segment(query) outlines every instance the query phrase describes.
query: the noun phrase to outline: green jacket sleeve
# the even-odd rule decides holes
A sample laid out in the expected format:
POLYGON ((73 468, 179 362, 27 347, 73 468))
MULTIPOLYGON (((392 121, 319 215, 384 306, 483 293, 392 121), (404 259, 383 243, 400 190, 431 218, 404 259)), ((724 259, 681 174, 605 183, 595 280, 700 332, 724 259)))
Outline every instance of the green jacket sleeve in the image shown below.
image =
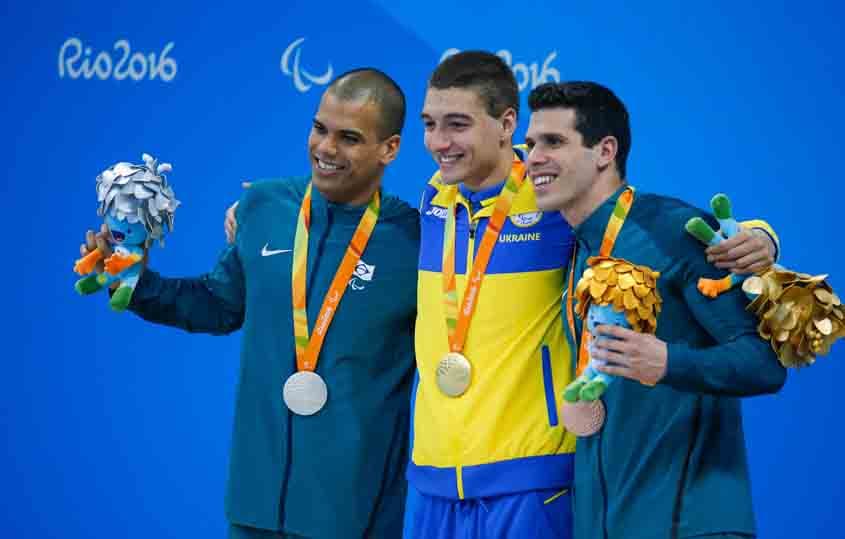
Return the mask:
POLYGON ((245 306, 245 292, 244 277, 236 246, 229 246, 224 250, 212 271, 197 278, 164 278, 154 271, 147 269, 142 274, 128 308, 142 318, 152 322, 180 328, 190 332, 207 333, 218 335, 230 333, 240 328, 243 323, 245 306))
POLYGON ((786 374, 785 369, 778 361, 769 344, 761 339, 756 333, 730 334, 731 323, 722 316, 730 317, 730 313, 702 305, 702 299, 689 297, 694 294, 701 296, 693 284, 685 293, 698 320, 719 343, 711 347, 697 348, 681 343, 669 343, 667 372, 662 382, 681 391, 732 396, 750 396, 777 392, 785 384, 786 374))
POLYGON ((701 276, 706 268, 703 264, 697 264, 688 273, 682 285, 682 293, 686 304, 697 321, 717 343, 713 346, 703 347, 694 347, 684 343, 667 343, 668 362, 666 375, 661 382, 681 391, 730 396, 749 396, 776 392, 785 384, 786 373, 769 344, 758 336, 754 318, 745 309, 748 301, 737 287, 715 299, 707 298, 697 290, 697 275, 701 276))

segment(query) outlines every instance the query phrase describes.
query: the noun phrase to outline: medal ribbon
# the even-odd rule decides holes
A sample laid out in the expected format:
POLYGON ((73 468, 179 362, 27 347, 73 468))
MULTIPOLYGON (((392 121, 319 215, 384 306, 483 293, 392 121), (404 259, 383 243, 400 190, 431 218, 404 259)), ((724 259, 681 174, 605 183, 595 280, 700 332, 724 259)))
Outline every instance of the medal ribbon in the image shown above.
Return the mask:
POLYGON ((460 311, 458 311, 455 270, 456 203, 457 189, 453 192, 448 204, 444 235, 442 266, 444 305, 450 352, 462 353, 469 327, 477 302, 481 285, 489 260, 513 201, 525 178, 526 172, 525 166, 515 154, 510 174, 496 201, 493 213, 488 222, 471 270, 468 274, 467 284, 460 311))
POLYGON ((315 326, 313 336, 309 339, 306 304, 306 281, 308 244, 311 219, 311 193, 312 185, 309 183, 299 211, 293 254, 292 287, 293 319, 297 365, 298 371, 308 370, 313 372, 316 368, 318 358, 326 333, 337 310, 338 305, 347 288, 349 280, 371 236, 379 215, 380 207, 380 196, 378 190, 374 193, 354 233, 322 304, 315 326))
MULTIPOLYGON (((634 200, 634 188, 629 186, 619 197, 607 225, 598 256, 606 257, 610 255, 618 235, 627 217, 634 200)), ((577 242, 572 257, 568 281, 566 311, 569 328, 574 339, 576 334, 574 314, 574 300, 573 296, 574 284, 574 274, 577 257, 578 246, 577 242)), ((586 323, 582 323, 582 330, 580 344, 578 348, 578 358, 576 375, 580 375, 586 368, 589 361, 588 343, 589 335, 586 323)))

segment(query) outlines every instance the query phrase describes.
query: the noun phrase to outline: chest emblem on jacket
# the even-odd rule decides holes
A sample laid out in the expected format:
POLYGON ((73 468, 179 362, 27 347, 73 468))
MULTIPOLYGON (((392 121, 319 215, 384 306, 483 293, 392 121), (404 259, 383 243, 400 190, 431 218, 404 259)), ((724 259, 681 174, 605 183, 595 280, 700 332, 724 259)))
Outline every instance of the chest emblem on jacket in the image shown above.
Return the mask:
POLYGON ((269 242, 262 247, 261 252, 262 257, 274 256, 274 255, 292 252, 292 249, 269 249, 269 242))
POLYGON ((375 265, 370 265, 362 260, 359 260, 351 278, 350 277, 349 286, 354 290, 362 290, 366 288, 366 284, 373 280, 376 267, 375 265))
POLYGON ((530 227, 538 223, 541 219, 544 212, 538 211, 536 212, 531 212, 512 215, 509 217, 512 224, 517 227, 522 228, 530 227))

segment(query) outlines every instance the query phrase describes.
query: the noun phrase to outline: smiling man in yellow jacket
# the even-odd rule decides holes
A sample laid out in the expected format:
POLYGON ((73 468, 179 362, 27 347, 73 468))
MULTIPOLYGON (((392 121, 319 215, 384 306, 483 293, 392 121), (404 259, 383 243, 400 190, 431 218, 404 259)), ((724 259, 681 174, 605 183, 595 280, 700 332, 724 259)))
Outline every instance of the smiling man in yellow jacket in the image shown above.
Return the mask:
MULTIPOLYGON (((419 262, 416 346, 418 377, 412 398, 413 450, 408 472, 410 496, 406 516, 405 539, 456 538, 572 538, 572 502, 575 438, 563 428, 558 412, 563 388, 573 379, 574 361, 562 326, 561 301, 574 241, 572 230, 559 211, 541 212, 537 205, 533 183, 525 178, 524 154, 511 144, 520 105, 517 85, 510 68, 497 56, 487 52, 468 51, 446 58, 431 75, 422 113, 426 146, 440 168, 426 186, 421 203, 421 249, 419 262)), ((744 235, 749 247, 766 254, 775 247, 763 231, 759 236, 744 235)))

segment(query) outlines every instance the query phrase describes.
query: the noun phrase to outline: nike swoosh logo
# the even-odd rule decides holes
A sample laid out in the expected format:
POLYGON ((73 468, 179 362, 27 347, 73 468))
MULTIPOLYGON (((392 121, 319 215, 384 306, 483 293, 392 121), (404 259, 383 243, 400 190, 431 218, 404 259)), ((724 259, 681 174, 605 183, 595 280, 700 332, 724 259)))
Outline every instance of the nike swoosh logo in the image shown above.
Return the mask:
POLYGON ((293 251, 290 249, 268 250, 269 242, 262 247, 261 254, 263 257, 272 256, 278 254, 287 253, 293 251))

